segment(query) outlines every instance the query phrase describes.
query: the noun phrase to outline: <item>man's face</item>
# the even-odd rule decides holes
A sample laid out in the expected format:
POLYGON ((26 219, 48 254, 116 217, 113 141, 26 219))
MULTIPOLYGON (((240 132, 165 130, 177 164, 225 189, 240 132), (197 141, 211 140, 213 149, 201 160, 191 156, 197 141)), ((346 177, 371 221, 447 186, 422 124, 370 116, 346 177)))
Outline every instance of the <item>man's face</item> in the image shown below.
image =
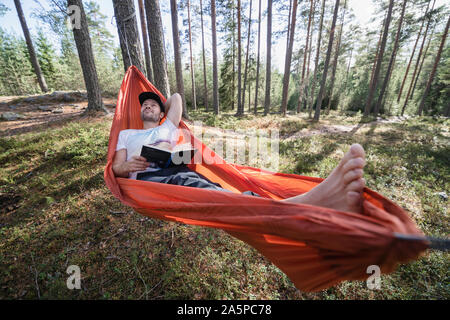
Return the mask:
POLYGON ((146 99, 148 100, 145 100, 141 107, 141 117, 143 121, 156 122, 158 122, 163 118, 164 114, 161 110, 159 105, 156 101, 151 99, 146 99))

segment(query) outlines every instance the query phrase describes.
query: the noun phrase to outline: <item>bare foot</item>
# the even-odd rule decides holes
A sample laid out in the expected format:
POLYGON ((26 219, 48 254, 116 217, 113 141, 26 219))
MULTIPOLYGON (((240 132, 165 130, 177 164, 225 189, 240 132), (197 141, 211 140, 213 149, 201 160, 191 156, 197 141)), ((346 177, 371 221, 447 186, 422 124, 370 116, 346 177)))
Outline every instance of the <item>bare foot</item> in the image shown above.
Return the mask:
POLYGON ((339 164, 323 182, 308 192, 304 194, 283 200, 283 201, 308 204, 336 209, 336 210, 362 213, 362 193, 365 183, 363 177, 363 168, 365 165, 365 152, 361 145, 357 144, 353 144, 350 149, 345 155, 339 164))

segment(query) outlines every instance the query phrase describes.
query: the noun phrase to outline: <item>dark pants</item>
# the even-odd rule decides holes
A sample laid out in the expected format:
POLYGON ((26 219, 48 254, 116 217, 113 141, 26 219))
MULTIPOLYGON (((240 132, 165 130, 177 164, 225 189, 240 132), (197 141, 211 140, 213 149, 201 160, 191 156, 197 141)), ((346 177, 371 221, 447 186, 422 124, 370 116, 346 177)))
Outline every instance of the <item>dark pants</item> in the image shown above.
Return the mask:
MULTIPOLYGON (((211 182, 205 177, 200 174, 193 171, 187 167, 182 165, 163 169, 153 172, 149 172, 141 173, 137 174, 137 180, 140 180, 178 185, 221 191, 232 192, 232 191, 222 188, 220 184, 211 182)), ((246 191, 242 193, 255 196, 260 196, 252 191, 246 191)))

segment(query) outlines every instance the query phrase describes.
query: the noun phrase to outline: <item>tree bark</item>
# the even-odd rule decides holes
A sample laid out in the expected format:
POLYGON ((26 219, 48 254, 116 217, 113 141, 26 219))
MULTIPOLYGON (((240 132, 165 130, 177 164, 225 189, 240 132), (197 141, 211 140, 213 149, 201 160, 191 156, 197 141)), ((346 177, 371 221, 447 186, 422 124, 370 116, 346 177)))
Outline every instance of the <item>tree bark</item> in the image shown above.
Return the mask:
MULTIPOLYGON (((349 74, 351 61, 352 59, 353 49, 353 45, 350 51, 350 55, 347 67, 344 86, 346 93, 347 91, 348 76, 349 74)), ((340 109, 343 110, 343 108, 340 109)))
POLYGON ((268 114, 270 110, 270 100, 271 78, 271 53, 272 31, 272 0, 268 0, 268 5, 267 28, 267 34, 266 65, 266 77, 265 96, 264 111, 264 115, 268 114))
POLYGON ((247 47, 245 63, 244 76, 244 81, 242 97, 242 107, 244 110, 245 98, 245 94, 247 81, 248 75, 248 64, 250 47, 251 23, 252 4, 253 2, 254 1, 250 0, 249 19, 248 28, 247 43, 247 47))
POLYGON ((310 99, 309 112, 309 118, 311 118, 312 107, 313 107, 314 102, 314 98, 316 83, 316 79, 317 75, 319 58, 320 52, 321 41, 323 25, 323 21, 325 8, 325 0, 323 0, 322 3, 322 8, 319 26, 319 33, 317 43, 316 53, 315 60, 315 64, 312 81, 312 86, 310 99))
POLYGON ((423 65, 426 59, 427 55, 432 39, 434 35, 434 30, 436 26, 436 23, 435 23, 429 38, 428 41, 427 45, 424 52, 423 57, 420 64, 414 84, 411 94, 411 99, 414 95, 414 94, 416 87, 418 81, 423 67, 423 65))
POLYGON ((339 6, 340 0, 336 0, 333 17, 330 33, 326 58, 324 66, 324 71, 322 77, 320 90, 318 95, 318 99, 315 111, 314 117, 314 121, 318 121, 320 116, 320 111, 322 103, 323 96, 325 91, 326 81, 329 64, 331 56, 331 52, 334 39, 334 35, 337 17, 339 6))
MULTIPOLYGON (((409 69, 411 65, 414 55, 417 45, 421 35, 422 30, 424 25, 425 19, 422 22, 420 29, 413 48, 404 76, 402 82, 398 95, 397 99, 397 103, 399 103, 403 90, 406 79, 409 72, 409 69)), ((425 12, 425 16, 428 12, 430 2, 428 2, 427 8, 425 12)))
MULTIPOLYGON (((311 0, 310 3, 309 19, 308 20, 307 34, 304 53, 303 58, 302 73, 300 85, 299 97, 297 105, 297 113, 300 113, 305 87, 305 71, 307 63, 307 58, 309 42, 311 23, 312 14, 313 8, 313 1, 315 0, 311 0)), ((285 116, 285 112, 283 109, 283 113, 285 116)))
MULTIPOLYGON (((423 50, 430 24, 431 20, 431 16, 430 16, 427 23, 425 31, 423 36, 423 40, 420 47, 416 62, 411 80, 407 94, 402 108, 401 115, 403 116, 405 110, 411 96, 411 93, 413 85, 417 72, 420 62, 423 50)), ((436 0, 434 0, 433 3, 432 7, 430 11, 433 11, 436 0)))
POLYGON ((313 0, 313 8, 311 20, 311 31, 309 37, 310 38, 309 43, 308 57, 307 60, 306 77, 305 94, 303 101, 304 108, 306 111, 307 105, 308 96, 308 92, 310 89, 311 82, 310 73, 310 63, 312 50, 312 46, 313 30, 315 11, 315 0, 313 0))
POLYGON ((116 20, 124 66, 125 73, 131 65, 135 65, 140 71, 145 71, 142 54, 142 50, 139 38, 139 33, 138 31, 136 14, 133 0, 113 0, 115 18, 116 20))
POLYGON ((23 31, 27 46, 31 62, 37 78, 40 87, 42 92, 48 92, 48 88, 44 77, 37 58, 32 41, 31 37, 21 5, 20 0, 14 0, 15 5, 20 23, 23 31))
POLYGON ((343 8, 343 10, 340 29, 339 32, 338 39, 335 51, 332 67, 332 73, 330 87, 330 97, 327 108, 327 112, 329 112, 331 108, 331 105, 333 93, 335 78, 336 73, 339 54, 341 43, 341 41, 343 30, 344 21, 345 17, 346 7, 347 0, 345 0, 343 8))
POLYGON ((254 113, 256 116, 257 112, 258 96, 259 85, 259 81, 260 61, 260 50, 261 22, 261 0, 259 0, 259 5, 258 24, 258 41, 257 60, 256 78, 255 95, 254 113))
POLYGON ((290 0, 289 3, 288 19, 287 22, 288 27, 287 31, 286 44, 286 50, 288 49, 289 45, 290 32, 291 20, 292 2, 292 0, 290 0))
MULTIPOLYGON (((233 70, 232 74, 233 78, 232 81, 232 96, 233 98, 231 107, 233 111, 235 106, 235 101, 234 96, 235 98, 236 80, 236 71, 235 73, 236 68, 235 64, 236 58, 236 50, 235 45, 236 47, 235 34, 235 28, 233 28, 232 33, 232 70, 233 70)), ((232 19, 232 20, 234 24, 235 14, 234 1, 231 1, 232 19)))
POLYGON ((104 109, 95 63, 88 27, 83 5, 81 0, 68 0, 67 2, 68 6, 77 6, 80 10, 80 29, 73 28, 73 33, 84 78, 88 99, 88 106, 85 113, 94 113, 98 111, 103 111, 104 109))
POLYGON ((201 20, 202 40, 202 51, 203 71, 203 76, 204 102, 205 110, 208 111, 208 98, 207 81, 206 66, 205 47, 204 32, 203 13, 203 9, 202 0, 200 0, 200 8, 201 20))
MULTIPOLYGON (((441 43, 436 56, 432 71, 430 74, 425 91, 424 91, 418 110, 418 115, 421 116, 425 101, 426 98, 430 90, 439 62, 444 46, 447 36, 450 22, 450 18, 449 16, 446 26, 445 30, 442 36, 441 43)), ((446 112, 448 117, 448 107, 446 112)))
POLYGON ((282 95, 282 101, 281 110, 284 117, 286 114, 287 104, 287 100, 289 85, 290 75, 291 63, 293 47, 293 41, 295 32, 296 16, 298 1, 294 0, 293 5, 292 11, 292 15, 290 31, 289 46, 286 52, 285 64, 283 84, 282 95))
MULTIPOLYGON (((375 51, 375 56, 372 67, 369 85, 369 88, 372 87, 375 71, 377 64, 378 59, 381 45, 383 33, 383 29, 380 30, 379 38, 377 44, 376 53, 375 51)), ((384 19, 383 20, 383 26, 386 22, 387 12, 386 15, 384 19)), ((370 52, 370 50, 367 51, 370 52)))
POLYGON ((218 77, 217 62, 218 64, 217 57, 217 46, 216 23, 216 9, 215 0, 211 0, 211 15, 212 37, 212 41, 213 63, 213 96, 214 112, 217 116, 219 113, 219 105, 218 84, 218 77))
POLYGON ((151 55, 155 85, 158 89, 165 97, 169 97, 170 93, 170 89, 167 71, 163 31, 160 9, 159 0, 145 0, 145 8, 147 20, 148 32, 150 41, 151 55))
POLYGON ((188 26, 189 34, 190 54, 190 59, 191 73, 192 93, 192 98, 194 110, 197 110, 196 96, 195 79, 195 73, 193 59, 192 41, 191 26, 190 4, 190 0, 188 0, 187 4, 188 8, 188 26))
POLYGON ((375 116, 377 116, 382 106, 382 102, 389 83, 392 72, 394 65, 399 45, 399 40, 401 32, 406 6, 407 0, 403 1, 402 9, 399 20, 399 24, 398 26, 393 49, 390 59, 387 71, 381 89, 375 108, 374 112, 375 116))
POLYGON ((389 5, 388 12, 384 26, 383 36, 380 48, 378 55, 378 59, 373 78, 372 84, 369 89, 369 93, 367 98, 364 112, 364 116, 368 116, 371 111, 372 105, 372 100, 375 94, 377 86, 379 75, 384 54, 385 47, 389 30, 390 20, 391 22, 392 11, 394 0, 390 0, 389 5))
POLYGON ((139 12, 140 13, 141 29, 143 39, 144 53, 147 79, 151 82, 153 83, 153 78, 151 64, 151 58, 149 48, 147 29, 147 27, 145 15, 145 11, 144 7, 143 0, 138 0, 139 12))
POLYGON ((242 100, 243 100, 241 87, 242 85, 242 74, 241 67, 242 63, 241 50, 242 50, 241 45, 241 1, 239 0, 237 2, 237 13, 238 35, 238 62, 237 60, 238 66, 238 96, 237 98, 238 102, 238 106, 236 115, 238 116, 243 114, 244 113, 242 100))
POLYGON ((183 79, 181 59, 180 46, 179 36, 178 21, 178 14, 176 0, 170 0, 171 10, 172 31, 174 50, 175 68, 176 74, 177 92, 181 95, 182 99, 183 109, 183 116, 187 118, 188 114, 184 90, 184 84, 183 79))

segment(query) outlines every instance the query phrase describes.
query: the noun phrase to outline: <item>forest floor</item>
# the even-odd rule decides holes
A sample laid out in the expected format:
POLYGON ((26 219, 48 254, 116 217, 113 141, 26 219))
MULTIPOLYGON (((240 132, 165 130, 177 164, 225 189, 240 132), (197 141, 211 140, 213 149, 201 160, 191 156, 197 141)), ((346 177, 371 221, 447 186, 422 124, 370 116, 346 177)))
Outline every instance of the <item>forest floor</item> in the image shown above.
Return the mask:
MULTIPOLYGON (((450 261, 448 253, 430 251, 418 260, 401 266, 393 273, 381 277, 381 290, 369 290, 364 281, 349 281, 314 294, 297 290, 285 275, 250 246, 219 230, 149 219, 136 213, 113 197, 105 185, 103 178, 112 114, 90 118, 81 116, 87 102, 82 98, 75 101, 26 101, 2 97, 0 112, 15 112, 24 116, 13 121, 0 121, 0 288, 0 299, 346 299, 450 299, 449 277, 450 261), (66 269, 70 264, 81 267, 81 290, 68 290, 66 269), (46 111, 38 106, 51 106, 46 111)), ((277 115, 233 117, 231 112, 216 117, 203 111, 192 112, 188 126, 194 130, 202 123, 205 144, 209 146, 216 134, 244 137, 246 130, 277 130, 279 135, 279 171, 325 178, 337 164, 352 143, 360 143, 366 149, 367 161, 364 176, 368 187, 393 200, 408 211, 421 230, 429 236, 447 237, 450 231, 448 197, 450 193, 450 119, 428 117, 412 118, 393 117, 363 122, 359 114, 345 116, 333 111, 316 123, 309 121, 307 115, 281 117, 277 115)), ((105 105, 113 111, 115 99, 105 99, 105 105)), ((257 168, 259 159, 255 162, 246 161, 257 168)))

